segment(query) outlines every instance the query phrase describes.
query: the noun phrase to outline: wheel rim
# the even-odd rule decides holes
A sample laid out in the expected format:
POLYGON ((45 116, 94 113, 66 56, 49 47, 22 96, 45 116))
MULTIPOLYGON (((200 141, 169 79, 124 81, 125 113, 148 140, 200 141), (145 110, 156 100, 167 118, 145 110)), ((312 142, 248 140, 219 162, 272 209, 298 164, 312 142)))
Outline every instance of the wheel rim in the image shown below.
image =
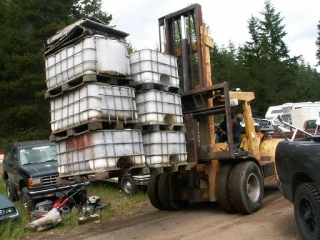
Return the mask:
POLYGON ((299 204, 299 216, 303 223, 310 232, 314 232, 316 228, 316 221, 314 209, 312 205, 308 199, 302 198, 299 204))
POLYGON ((131 183, 127 180, 126 180, 123 186, 123 190, 127 193, 131 193, 132 191, 132 187, 131 183))
POLYGON ((71 210, 69 206, 63 206, 58 209, 60 210, 58 210, 61 216, 64 215, 70 214, 71 212, 71 210))
POLYGON ((247 182, 247 193, 250 200, 254 202, 258 201, 258 200, 260 196, 260 185, 258 177, 254 174, 253 173, 249 175, 247 182))

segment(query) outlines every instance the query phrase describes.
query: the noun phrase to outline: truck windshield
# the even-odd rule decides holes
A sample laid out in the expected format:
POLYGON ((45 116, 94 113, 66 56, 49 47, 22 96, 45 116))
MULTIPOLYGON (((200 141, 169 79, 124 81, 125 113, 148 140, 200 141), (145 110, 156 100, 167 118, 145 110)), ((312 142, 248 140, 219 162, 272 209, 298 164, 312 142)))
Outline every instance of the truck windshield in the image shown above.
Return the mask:
POLYGON ((57 161, 56 146, 50 145, 42 145, 44 146, 39 146, 31 148, 27 148, 21 149, 19 154, 21 165, 23 165, 33 163, 46 162, 52 160, 57 161))

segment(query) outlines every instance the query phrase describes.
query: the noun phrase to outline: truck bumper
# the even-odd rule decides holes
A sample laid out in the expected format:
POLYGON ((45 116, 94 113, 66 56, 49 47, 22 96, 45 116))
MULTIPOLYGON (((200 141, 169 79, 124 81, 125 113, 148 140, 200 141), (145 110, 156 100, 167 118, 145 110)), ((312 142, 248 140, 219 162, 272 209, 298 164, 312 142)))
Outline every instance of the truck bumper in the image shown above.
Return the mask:
POLYGON ((133 177, 136 185, 148 185, 148 182, 150 175, 144 175, 142 176, 135 176, 133 177))
MULTIPOLYGON (((26 193, 33 199, 39 199, 49 197, 56 197, 57 195, 57 193, 64 193, 68 192, 71 188, 77 186, 75 185, 79 185, 79 183, 75 184, 69 185, 64 185, 54 186, 50 188, 38 190, 36 189, 28 189, 26 193)), ((81 185, 85 184, 86 183, 82 183, 81 185)))

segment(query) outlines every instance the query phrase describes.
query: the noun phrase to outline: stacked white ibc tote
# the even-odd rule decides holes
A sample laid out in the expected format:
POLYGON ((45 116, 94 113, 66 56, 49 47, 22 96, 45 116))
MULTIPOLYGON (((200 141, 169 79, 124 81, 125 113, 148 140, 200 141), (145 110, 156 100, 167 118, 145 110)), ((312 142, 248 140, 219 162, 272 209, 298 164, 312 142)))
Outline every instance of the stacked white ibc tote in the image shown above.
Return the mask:
POLYGON ((126 86, 110 85, 110 78, 112 83, 129 82, 125 77, 130 75, 129 61, 124 37, 128 34, 109 28, 101 23, 90 20, 81 20, 76 23, 64 29, 51 39, 51 45, 45 58, 47 91, 46 96, 50 101, 51 115, 51 127, 52 133, 50 137, 51 141, 55 141, 57 145, 59 179, 61 183, 68 183, 74 181, 99 180, 111 177, 118 177, 122 174, 127 174, 129 170, 146 171, 142 135, 141 130, 131 129, 126 129, 127 123, 132 125, 138 122, 134 88, 126 86), (84 29, 87 34, 71 41, 69 35, 84 29), (62 39, 68 39, 68 44, 63 43, 62 39), (98 28, 100 34, 90 34, 92 31, 96 33, 98 28), (88 26, 93 28, 87 32, 88 26))
POLYGON ((185 165, 187 160, 186 143, 183 120, 181 100, 179 84, 177 61, 176 57, 147 49, 135 52, 130 55, 130 61, 131 73, 136 85, 136 98, 139 122, 143 125, 143 139, 144 149, 146 156, 146 163, 150 168, 167 167, 177 167, 180 165, 185 165))

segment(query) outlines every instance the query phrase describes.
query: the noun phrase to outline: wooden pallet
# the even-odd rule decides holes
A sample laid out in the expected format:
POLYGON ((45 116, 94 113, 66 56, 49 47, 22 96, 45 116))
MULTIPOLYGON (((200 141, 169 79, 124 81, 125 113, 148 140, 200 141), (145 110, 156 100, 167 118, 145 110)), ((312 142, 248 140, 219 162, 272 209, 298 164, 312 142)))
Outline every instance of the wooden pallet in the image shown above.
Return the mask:
POLYGON ((148 125, 142 125, 142 132, 144 133, 148 132, 165 131, 171 131, 186 132, 186 130, 185 125, 174 125, 176 124, 170 125, 152 124, 148 125))
POLYGON ((45 94, 45 99, 53 98, 62 93, 68 92, 83 85, 84 83, 91 82, 100 82, 105 83, 111 85, 123 86, 134 87, 134 82, 132 78, 128 77, 121 77, 105 75, 90 74, 86 74, 81 76, 80 76, 70 80, 67 82, 52 89, 48 90, 45 94))
POLYGON ((65 175, 65 176, 60 174, 58 178, 57 179, 57 183, 60 184, 72 184, 82 182, 106 180, 115 177, 120 177, 130 175, 143 175, 151 173, 149 167, 145 166, 137 166, 139 167, 134 167, 127 169, 112 169, 108 171, 96 172, 81 172, 75 175, 65 175))
POLYGON ((65 176, 61 175, 57 178, 57 183, 60 184, 72 184, 82 182, 87 182, 103 180, 111 178, 110 177, 110 173, 109 171, 106 171, 102 172, 90 172, 92 173, 87 172, 83 172, 76 175, 69 175, 65 176))
POLYGON ((170 86, 168 89, 168 93, 169 92, 177 94, 182 95, 183 91, 181 88, 177 87, 170 86))
POLYGON ((150 171, 150 174, 160 174, 166 172, 177 172, 178 170, 183 171, 189 171, 193 165, 187 162, 183 163, 181 163, 174 165, 164 165, 158 166, 160 165, 154 165, 148 166, 150 171))
POLYGON ((136 83, 135 85, 135 89, 137 92, 142 91, 154 89, 154 90, 165 91, 165 86, 161 85, 163 84, 155 83, 150 83, 146 82, 148 83, 136 83))
POLYGON ((141 125, 136 123, 124 123, 110 122, 106 120, 93 120, 88 122, 80 124, 76 126, 54 132, 51 133, 50 138, 49 136, 50 141, 58 141, 72 136, 90 131, 101 130, 108 130, 115 129, 113 130, 134 129, 141 129, 141 125))
POLYGON ((148 82, 146 83, 137 83, 135 84, 135 88, 136 92, 144 91, 154 89, 154 90, 165 91, 181 95, 183 91, 182 90, 181 88, 172 86, 166 88, 164 85, 157 83, 148 82))

